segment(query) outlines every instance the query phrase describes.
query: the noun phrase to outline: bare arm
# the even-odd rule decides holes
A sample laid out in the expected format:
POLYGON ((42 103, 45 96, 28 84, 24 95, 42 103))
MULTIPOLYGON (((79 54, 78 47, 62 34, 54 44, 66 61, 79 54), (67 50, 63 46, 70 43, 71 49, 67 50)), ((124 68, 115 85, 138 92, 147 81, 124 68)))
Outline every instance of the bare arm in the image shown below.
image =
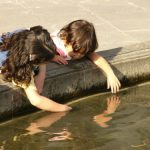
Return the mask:
MULTIPOLYGON (((35 81, 35 84, 37 88, 39 94, 40 93, 41 95, 43 88, 46 75, 46 64, 40 64, 39 67, 39 73, 34 77, 35 81)), ((55 62, 59 64, 64 64, 65 65, 69 63, 62 57, 58 55, 56 55, 50 60, 53 62, 55 62)))
MULTIPOLYGON (((35 84, 37 88, 39 94, 40 93, 41 95, 43 88, 46 75, 46 64, 40 64, 39 67, 39 72, 35 77, 35 84)), ((64 64, 65 65, 69 63, 62 57, 58 55, 56 55, 50 60, 53 62, 55 62, 59 64, 64 64)))
POLYGON ((37 90, 39 94, 42 93, 43 88, 46 74, 46 64, 40 64, 39 67, 39 73, 34 77, 36 88, 37 86, 37 90))
POLYGON ((40 95, 38 92, 34 82, 33 76, 30 84, 27 88, 24 89, 27 96, 32 105, 33 105, 38 108, 46 111, 59 112, 63 111, 67 111, 71 109, 72 108, 66 105, 60 104, 56 102, 55 102, 52 100, 40 95))
POLYGON ((56 62, 56 63, 65 65, 68 64, 67 60, 65 60, 62 56, 58 55, 56 55, 52 58, 54 59, 51 59, 52 62, 56 62))
POLYGON ((105 59, 101 56, 94 52, 90 54, 89 53, 88 57, 90 60, 100 68, 101 68, 107 77, 107 87, 108 89, 111 88, 111 92, 114 93, 118 92, 119 91, 119 87, 121 86, 120 82, 116 76, 115 75, 111 67, 105 59))

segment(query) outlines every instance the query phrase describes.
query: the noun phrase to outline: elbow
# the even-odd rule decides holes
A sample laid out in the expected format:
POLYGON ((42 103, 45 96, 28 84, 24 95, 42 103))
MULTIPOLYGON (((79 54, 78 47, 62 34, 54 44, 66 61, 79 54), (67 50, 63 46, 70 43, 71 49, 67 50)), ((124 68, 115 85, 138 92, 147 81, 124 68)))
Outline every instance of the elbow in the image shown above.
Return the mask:
POLYGON ((36 92, 31 92, 26 90, 26 93, 29 100, 32 105, 36 107, 40 106, 41 102, 41 96, 36 92))
POLYGON ((42 103, 42 97, 38 92, 36 89, 31 86, 29 87, 25 89, 24 89, 27 96, 27 97, 32 105, 36 107, 39 107, 42 103))
POLYGON ((29 100, 32 105, 36 107, 39 107, 41 104, 41 100, 38 98, 39 99, 35 98, 30 98, 29 100))

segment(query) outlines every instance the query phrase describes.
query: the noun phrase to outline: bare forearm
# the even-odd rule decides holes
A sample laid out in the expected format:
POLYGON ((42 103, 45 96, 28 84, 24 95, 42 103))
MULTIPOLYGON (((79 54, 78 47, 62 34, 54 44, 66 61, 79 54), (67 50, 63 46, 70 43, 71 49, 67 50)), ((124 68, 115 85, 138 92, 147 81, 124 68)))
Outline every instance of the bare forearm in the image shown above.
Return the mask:
POLYGON ((119 87, 121 86, 120 82, 114 73, 111 67, 107 61, 102 57, 97 54, 97 53, 94 52, 92 53, 88 56, 91 60, 92 62, 96 64, 99 68, 101 68, 106 75, 107 77, 107 87, 108 89, 111 88, 112 93, 115 93, 119 91, 119 87))
POLYGON ((32 96, 30 93, 26 92, 27 96, 31 103, 33 105, 39 108, 40 109, 47 111, 50 111, 57 112, 57 109, 54 109, 57 107, 58 109, 58 103, 55 102, 43 96, 36 94, 38 93, 33 94, 32 92, 32 96))
POLYGON ((46 64, 40 64, 39 67, 40 71, 42 72, 46 72, 46 64))
POLYGON ((107 76, 111 73, 113 73, 113 70, 112 69, 106 60, 102 57, 94 63, 96 64, 96 65, 102 69, 107 76))
POLYGON ((48 111, 56 112, 67 111, 71 109, 69 106, 57 103, 50 99, 40 95, 39 94, 37 91, 37 90, 32 89, 32 86, 31 88, 29 87, 26 89, 25 90, 26 94, 31 104, 36 107, 43 110, 48 111))
POLYGON ((108 76, 108 75, 113 73, 113 71, 108 62, 102 57, 95 53, 92 53, 89 57, 92 61, 92 62, 98 66, 98 67, 102 69, 104 73, 108 76))

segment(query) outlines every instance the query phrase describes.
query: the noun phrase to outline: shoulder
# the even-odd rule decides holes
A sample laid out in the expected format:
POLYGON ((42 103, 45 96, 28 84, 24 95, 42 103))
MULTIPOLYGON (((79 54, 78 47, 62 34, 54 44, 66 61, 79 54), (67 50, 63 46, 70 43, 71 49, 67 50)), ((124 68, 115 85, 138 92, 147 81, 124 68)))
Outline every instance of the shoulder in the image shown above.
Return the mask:
POLYGON ((31 80, 28 86, 24 85, 26 84, 18 83, 18 84, 14 82, 16 81, 12 80, 12 83, 16 86, 23 88, 25 90, 29 90, 27 89, 33 90, 37 90, 37 87, 36 89, 34 78, 32 73, 31 78, 31 80))

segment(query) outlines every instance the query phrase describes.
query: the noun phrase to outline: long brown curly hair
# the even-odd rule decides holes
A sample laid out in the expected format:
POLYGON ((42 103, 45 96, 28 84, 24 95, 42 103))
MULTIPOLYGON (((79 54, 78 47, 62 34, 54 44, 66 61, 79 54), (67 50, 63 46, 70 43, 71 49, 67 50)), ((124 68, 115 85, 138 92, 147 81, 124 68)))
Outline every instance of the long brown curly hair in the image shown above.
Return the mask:
POLYGON ((55 45, 52 40, 48 31, 41 26, 35 26, 33 27, 32 27, 28 30, 24 30, 20 32, 12 34, 13 35, 8 36, 7 34, 3 35, 2 36, 2 43, 0 46, 0 51, 8 51, 7 55, 7 59, 3 62, 3 64, 1 68, 1 73, 3 74, 4 80, 9 81, 9 82, 13 81, 17 84, 25 85, 28 86, 31 80, 31 75, 33 70, 35 66, 41 64, 41 63, 45 63, 49 61, 54 57, 56 48, 55 45))

